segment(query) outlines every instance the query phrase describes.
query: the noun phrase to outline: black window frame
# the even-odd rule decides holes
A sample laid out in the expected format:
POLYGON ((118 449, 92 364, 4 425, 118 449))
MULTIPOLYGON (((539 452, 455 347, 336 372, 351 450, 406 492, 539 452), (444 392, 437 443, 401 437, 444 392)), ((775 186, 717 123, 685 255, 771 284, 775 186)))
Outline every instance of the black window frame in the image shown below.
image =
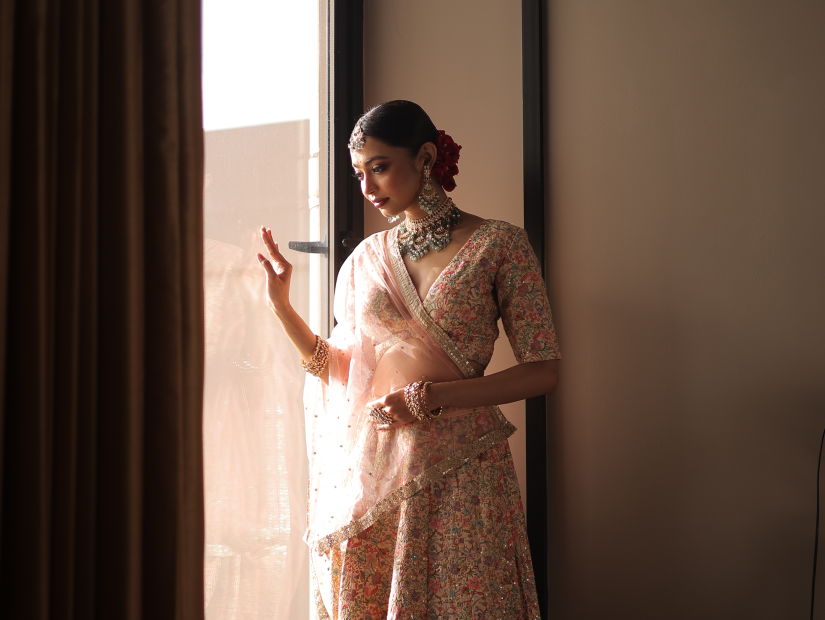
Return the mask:
POLYGON ((329 117, 331 194, 330 199, 332 223, 330 255, 333 284, 343 262, 364 236, 364 219, 363 198, 357 183, 353 182, 349 152, 346 147, 352 127, 363 112, 363 0, 330 1, 332 6, 328 13, 331 22, 330 82, 332 88, 328 91, 331 98, 328 105, 329 117))
MULTIPOLYGON (((522 0, 522 73, 523 105, 524 227, 538 259, 545 277, 546 237, 548 233, 549 211, 545 202, 545 129, 544 118, 545 104, 544 81, 544 2, 540 0, 522 0)), ((526 519, 541 616, 548 617, 550 589, 548 558, 550 533, 549 528, 550 503, 549 499, 550 465, 547 448, 551 440, 549 420, 552 413, 551 400, 544 396, 525 399, 526 460, 526 519)))
MULTIPOLYGON (((343 262, 364 235, 363 201, 358 185, 352 182, 347 144, 351 128, 363 112, 363 0, 333 2, 329 12, 332 31, 329 110, 330 116, 331 181, 330 185, 333 227, 330 251, 333 282, 343 262)), ((548 210, 545 203, 544 44, 544 2, 540 0, 522 0, 522 42, 524 227, 544 272, 548 210)), ((525 405, 526 447, 526 520, 541 615, 547 617, 550 592, 548 554, 550 504, 549 499, 550 464, 547 454, 551 437, 548 421, 552 412, 549 399, 544 396, 527 399, 525 405)))

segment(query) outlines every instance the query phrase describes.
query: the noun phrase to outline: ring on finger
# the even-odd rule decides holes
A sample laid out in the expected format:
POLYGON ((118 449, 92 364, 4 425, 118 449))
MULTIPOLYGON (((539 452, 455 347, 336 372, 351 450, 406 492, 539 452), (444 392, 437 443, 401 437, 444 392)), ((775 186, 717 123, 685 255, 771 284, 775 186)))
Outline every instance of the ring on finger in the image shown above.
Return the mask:
POLYGON ((371 419, 376 422, 384 424, 392 424, 394 420, 391 414, 382 407, 377 407, 371 409, 369 414, 371 419))

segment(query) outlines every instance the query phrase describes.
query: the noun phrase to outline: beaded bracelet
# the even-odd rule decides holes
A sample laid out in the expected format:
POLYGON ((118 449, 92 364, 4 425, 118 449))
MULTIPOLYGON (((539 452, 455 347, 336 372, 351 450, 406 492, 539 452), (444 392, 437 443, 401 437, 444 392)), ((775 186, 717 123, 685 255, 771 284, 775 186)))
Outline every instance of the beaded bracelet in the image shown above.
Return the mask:
POLYGON ((426 391, 432 382, 428 381, 414 381, 404 387, 404 397, 405 403, 411 414, 415 418, 420 421, 430 420, 440 415, 443 411, 443 407, 439 407, 431 410, 427 407, 426 391))
POLYGON ((329 346, 325 340, 316 335, 316 341, 314 350, 312 356, 308 361, 302 360, 300 362, 305 371, 315 376, 320 376, 326 367, 328 362, 329 346))

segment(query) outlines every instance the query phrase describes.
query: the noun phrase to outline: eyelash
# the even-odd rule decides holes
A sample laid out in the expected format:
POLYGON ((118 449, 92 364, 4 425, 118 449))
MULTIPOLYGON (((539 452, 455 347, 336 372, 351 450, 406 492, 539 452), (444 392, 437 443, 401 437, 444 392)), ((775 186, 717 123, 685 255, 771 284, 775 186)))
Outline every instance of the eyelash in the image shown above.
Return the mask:
MULTIPOLYGON (((374 174, 379 174, 385 171, 386 167, 386 164, 378 164, 371 169, 374 174)), ((362 173, 360 171, 356 171, 352 173, 356 179, 360 181, 362 177, 361 178, 362 173)))

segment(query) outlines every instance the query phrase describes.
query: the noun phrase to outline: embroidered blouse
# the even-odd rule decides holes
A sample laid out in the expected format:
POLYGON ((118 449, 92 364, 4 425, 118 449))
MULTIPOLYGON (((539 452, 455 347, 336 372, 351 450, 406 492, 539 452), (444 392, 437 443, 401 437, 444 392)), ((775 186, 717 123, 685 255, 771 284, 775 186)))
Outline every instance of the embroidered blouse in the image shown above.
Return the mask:
MULTIPOLYGON (((477 228, 436 279, 422 302, 425 311, 462 351, 478 373, 488 365, 499 331, 497 322, 500 317, 516 358, 519 363, 562 358, 550 306, 538 261, 524 229, 501 220, 486 220, 477 228)), ((395 234, 393 229, 378 234, 395 234)))

